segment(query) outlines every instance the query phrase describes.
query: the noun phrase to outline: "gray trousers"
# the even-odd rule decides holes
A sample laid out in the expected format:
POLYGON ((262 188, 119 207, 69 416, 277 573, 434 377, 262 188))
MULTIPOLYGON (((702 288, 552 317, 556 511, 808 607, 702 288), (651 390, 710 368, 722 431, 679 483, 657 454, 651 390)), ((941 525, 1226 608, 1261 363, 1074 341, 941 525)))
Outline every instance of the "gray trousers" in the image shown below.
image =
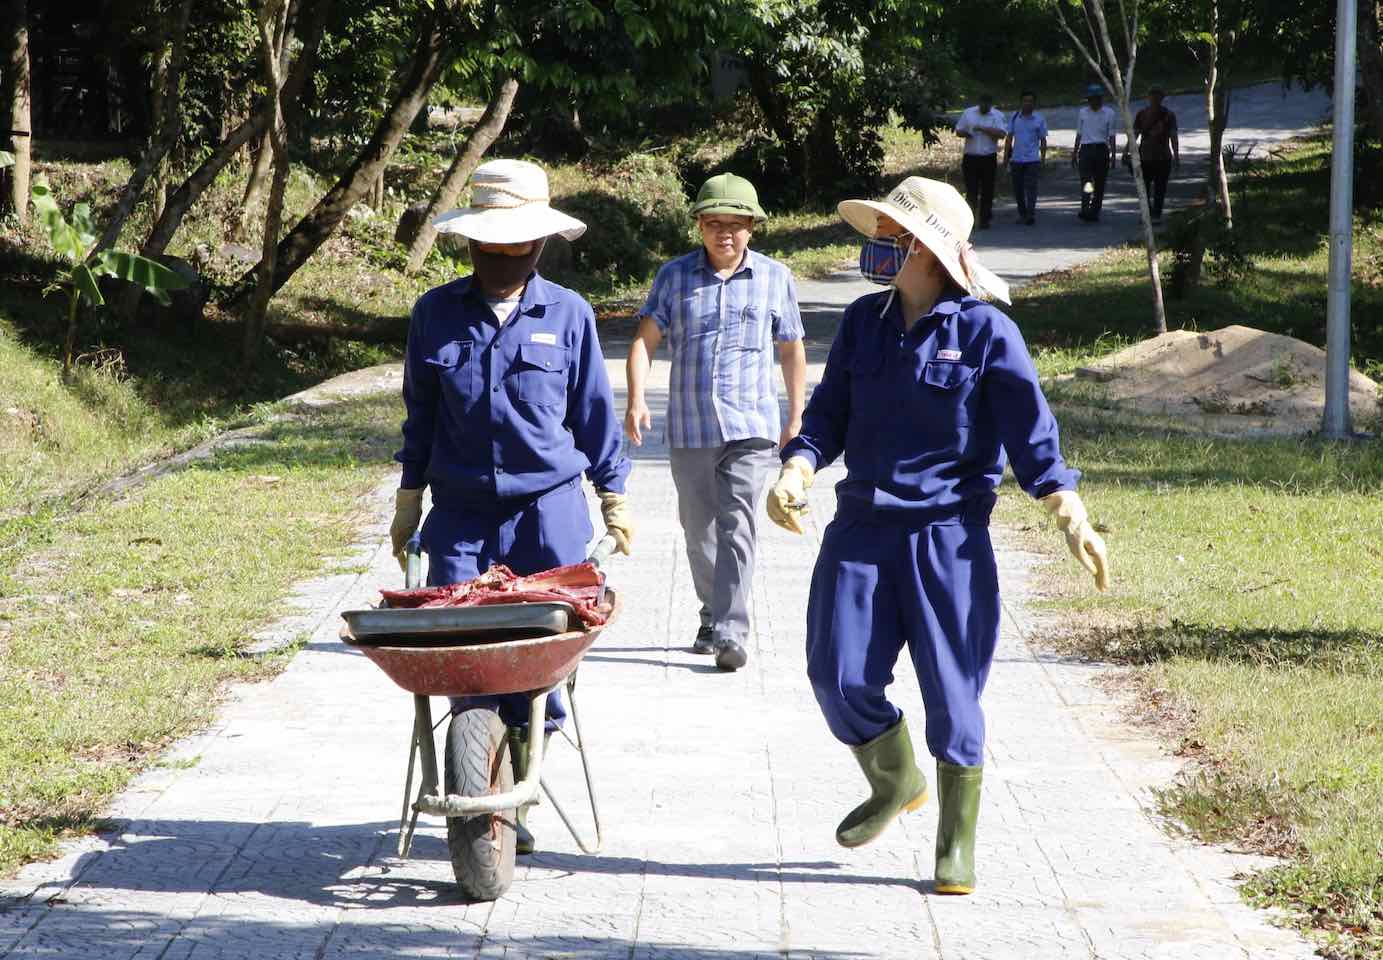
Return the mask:
POLYGON ((775 442, 760 438, 736 441, 711 448, 671 448, 670 455, 671 474, 678 494, 679 513, 695 590, 699 600, 701 625, 712 629, 716 643, 731 640, 743 644, 750 628, 748 611, 756 543, 756 504, 778 461, 775 442))

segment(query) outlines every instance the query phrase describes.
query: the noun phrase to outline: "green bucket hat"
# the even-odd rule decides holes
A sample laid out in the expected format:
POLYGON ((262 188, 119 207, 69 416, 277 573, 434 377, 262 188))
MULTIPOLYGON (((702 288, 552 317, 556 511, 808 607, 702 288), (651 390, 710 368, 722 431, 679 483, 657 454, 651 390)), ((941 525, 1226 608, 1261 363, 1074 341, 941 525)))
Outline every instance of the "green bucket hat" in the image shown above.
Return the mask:
POLYGON ((760 206, 755 188, 749 180, 730 173, 724 173, 710 178, 703 184, 691 209, 691 214, 695 217, 707 214, 722 214, 750 216, 759 221, 766 219, 766 214, 760 206))

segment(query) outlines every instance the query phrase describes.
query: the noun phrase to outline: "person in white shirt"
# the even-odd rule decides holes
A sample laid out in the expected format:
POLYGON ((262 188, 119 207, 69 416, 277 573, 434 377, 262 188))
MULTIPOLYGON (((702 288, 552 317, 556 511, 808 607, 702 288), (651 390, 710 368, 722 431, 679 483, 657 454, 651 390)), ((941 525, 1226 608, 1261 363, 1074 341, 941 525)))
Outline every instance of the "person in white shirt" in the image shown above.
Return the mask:
POLYGON ((1080 219, 1091 223, 1099 220, 1108 172, 1114 163, 1116 139, 1116 117, 1113 109, 1103 104, 1103 88, 1095 83, 1087 88, 1087 106, 1082 106, 1078 114, 1076 139, 1071 164, 1078 168, 1082 186, 1080 219))
POLYGON ((962 163, 967 202, 975 213, 978 229, 989 229, 991 220, 999 144, 1004 140, 1007 134, 1005 122, 1000 112, 993 109, 993 98, 989 93, 980 94, 978 105, 964 110, 954 127, 956 135, 965 140, 962 163))

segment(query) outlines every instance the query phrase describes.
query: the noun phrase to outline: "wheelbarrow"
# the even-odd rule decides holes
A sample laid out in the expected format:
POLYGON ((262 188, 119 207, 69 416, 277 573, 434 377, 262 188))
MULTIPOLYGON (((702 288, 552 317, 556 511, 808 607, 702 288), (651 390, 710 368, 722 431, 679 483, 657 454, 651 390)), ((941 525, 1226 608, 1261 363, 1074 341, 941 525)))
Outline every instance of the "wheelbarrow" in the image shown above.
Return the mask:
MULTIPOLYGON (((592 855, 600 850, 603 836, 586 745, 581 729, 575 690, 578 664, 604 627, 586 627, 569 604, 552 601, 458 608, 371 609, 343 611, 347 629, 342 638, 378 665, 397 685, 413 695, 414 710, 397 853, 406 859, 420 813, 446 817, 448 848, 458 886, 467 898, 478 901, 498 900, 512 883, 516 851, 516 810, 535 802, 540 788, 582 851, 592 855), (560 733, 580 754, 594 829, 593 842, 582 836, 541 775, 545 756, 545 706, 548 693, 565 684, 573 737, 563 728, 560 733), (445 740, 443 778, 439 780, 435 740, 430 698, 525 693, 531 698, 527 737, 529 761, 525 779, 514 783, 505 725, 495 710, 480 706, 452 713, 445 740), (411 798, 415 767, 422 763, 417 795, 411 798)), ((421 552, 417 536, 407 546, 405 580, 409 590, 420 586, 421 552)), ((607 625, 618 616, 621 601, 615 591, 606 588, 602 602, 609 609, 607 625)), ((598 566, 607 559, 616 544, 606 536, 589 557, 598 566)))

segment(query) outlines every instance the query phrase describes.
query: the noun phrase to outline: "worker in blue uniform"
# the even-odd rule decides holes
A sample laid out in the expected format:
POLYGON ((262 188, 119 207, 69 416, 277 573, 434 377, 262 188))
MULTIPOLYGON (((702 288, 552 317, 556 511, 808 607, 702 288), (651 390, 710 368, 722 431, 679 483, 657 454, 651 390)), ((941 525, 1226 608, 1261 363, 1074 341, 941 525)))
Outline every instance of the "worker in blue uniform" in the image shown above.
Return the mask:
POLYGON ((924 696, 926 745, 936 760, 940 812, 936 844, 935 891, 968 894, 975 888, 974 847, 986 733, 980 700, 998 638, 1000 608, 996 565, 987 525, 1007 458, 1021 487, 1051 511, 1072 552, 1105 590, 1109 579, 1106 550, 1075 490, 1079 474, 1061 458, 1057 427, 1018 329, 1005 314, 974 296, 983 291, 1007 301, 1007 284, 980 264, 968 242, 974 216, 956 189, 937 181, 911 176, 880 202, 847 200, 837 209, 864 237, 860 270, 889 290, 857 299, 845 312, 819 384, 806 407, 801 433, 781 452, 784 464, 766 505, 773 521, 799 534, 806 493, 817 471, 844 454, 848 476, 837 486, 838 512, 825 530, 811 586, 807 617, 807 671, 832 734, 852 748, 872 791, 868 799, 845 816, 836 834, 848 848, 874 840, 902 811, 919 808, 928 796, 903 716, 884 694, 899 653, 908 646, 924 696))
MULTIPOLYGON (((392 546, 402 565, 404 546, 420 527, 423 489, 431 488, 432 504, 421 532, 431 586, 470 580, 498 562, 523 575, 585 560, 593 531, 580 476, 587 475, 599 495, 604 523, 618 550, 628 555, 633 527, 624 491, 631 464, 622 452, 621 429, 590 305, 574 292, 542 278, 535 269, 546 238, 555 234, 574 241, 586 226, 549 206, 547 176, 540 166, 525 161, 495 160, 479 166, 473 175, 471 206, 445 214, 433 223, 441 234, 455 233, 468 240, 473 274, 425 292, 413 309, 405 357, 403 446, 396 456, 403 469, 391 531, 392 546)), ((526 773, 527 695, 509 695, 453 699, 453 709, 481 706, 497 709, 507 726, 516 780, 526 773)), ((549 732, 566 716, 559 691, 551 692, 546 708, 549 732)), ((518 851, 531 852, 533 843, 523 810, 519 811, 518 851)))

